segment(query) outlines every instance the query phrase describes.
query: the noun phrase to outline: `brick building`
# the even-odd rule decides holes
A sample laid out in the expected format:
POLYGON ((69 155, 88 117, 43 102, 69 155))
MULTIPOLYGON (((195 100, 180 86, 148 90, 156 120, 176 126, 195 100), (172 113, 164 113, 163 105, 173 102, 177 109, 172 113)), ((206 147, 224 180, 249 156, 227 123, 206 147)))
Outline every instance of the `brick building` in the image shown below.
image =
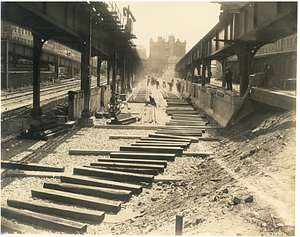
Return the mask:
POLYGON ((170 35, 167 42, 165 39, 166 38, 158 37, 157 43, 152 40, 154 39, 150 39, 150 52, 149 57, 147 63, 148 72, 153 73, 160 75, 165 71, 169 69, 172 69, 177 62, 185 55, 186 51, 186 41, 182 42, 178 39, 175 42, 175 37, 172 35, 170 35))

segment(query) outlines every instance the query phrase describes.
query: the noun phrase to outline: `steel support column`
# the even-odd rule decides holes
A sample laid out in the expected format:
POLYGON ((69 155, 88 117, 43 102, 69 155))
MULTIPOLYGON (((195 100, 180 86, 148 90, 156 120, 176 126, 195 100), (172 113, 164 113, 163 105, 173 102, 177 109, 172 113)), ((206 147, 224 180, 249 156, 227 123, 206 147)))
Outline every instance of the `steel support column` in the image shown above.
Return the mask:
POLYGON ((194 82, 194 75, 195 77, 194 73, 195 67, 195 63, 193 60, 191 63, 191 81, 194 82))
POLYGON ((235 42, 234 47, 235 50, 238 57, 239 64, 240 84, 240 96, 242 97, 245 93, 247 90, 249 84, 249 80, 250 68, 252 60, 257 50, 262 46, 258 44, 255 44, 255 42, 244 41, 240 41, 242 42, 235 42))
POLYGON ((45 44, 46 39, 45 39, 39 35, 33 34, 33 108, 31 112, 31 114, 33 117, 42 115, 42 110, 40 106, 40 77, 41 57, 41 53, 44 42, 45 44))
POLYGON ((126 74, 127 80, 127 85, 128 91, 131 91, 131 86, 132 86, 130 82, 130 65, 131 61, 130 58, 127 59, 126 70, 127 68, 126 72, 127 76, 126 74))
POLYGON ((212 74, 211 71, 211 59, 207 59, 207 64, 208 78, 208 83, 210 83, 211 75, 212 74))
POLYGON ((107 85, 111 84, 110 83, 110 77, 111 63, 107 61, 107 85))
POLYGON ((101 65, 103 61, 98 55, 97 60, 97 87, 100 87, 101 86, 100 79, 100 75, 101 65))
POLYGON ((116 89, 116 82, 117 66, 117 52, 116 50, 113 56, 112 65, 112 88, 111 86, 112 92, 112 97, 115 97, 116 89))
POLYGON ((60 56, 58 55, 56 56, 55 57, 55 77, 57 80, 59 76, 59 72, 60 60, 60 56))
POLYGON ((126 93, 126 89, 125 76, 125 64, 126 62, 125 58, 125 54, 123 54, 121 61, 121 94, 122 94, 126 93))
POLYGON ((9 47, 9 42, 7 38, 4 43, 3 42, 1 49, 2 47, 2 51, 4 66, 4 77, 5 77, 3 81, 1 81, 5 83, 2 86, 3 89, 8 89, 9 83, 8 85, 9 81, 8 79, 9 75, 9 65, 8 67, 9 59, 9 53, 8 55, 9 47))
POLYGON ((206 59, 202 58, 202 69, 201 78, 201 82, 202 86, 205 86, 206 80, 205 71, 206 73, 206 59))
POLYGON ((222 87, 226 87, 225 72, 225 70, 227 66, 227 58, 225 58, 218 61, 221 63, 222 67, 222 87))
POLYGON ((81 55, 81 88, 84 92, 84 109, 82 112, 82 117, 85 118, 89 118, 91 117, 90 106, 89 104, 90 100, 91 80, 91 66, 92 68, 91 61, 91 48, 92 20, 92 16, 90 13, 89 20, 89 29, 86 29, 86 35, 84 41, 83 53, 81 55))

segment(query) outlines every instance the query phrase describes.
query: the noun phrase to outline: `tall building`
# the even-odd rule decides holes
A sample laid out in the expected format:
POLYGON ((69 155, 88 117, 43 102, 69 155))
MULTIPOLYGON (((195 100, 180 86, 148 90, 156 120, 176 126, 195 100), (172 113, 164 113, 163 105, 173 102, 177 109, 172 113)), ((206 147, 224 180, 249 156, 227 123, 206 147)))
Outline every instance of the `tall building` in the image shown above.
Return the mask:
POLYGON ((182 42, 181 42, 178 38, 176 42, 174 35, 170 35, 167 42, 163 37, 159 36, 157 42, 154 42, 153 39, 150 39, 150 53, 147 64, 147 69, 148 67, 149 72, 154 73, 159 75, 163 74, 163 72, 174 67, 175 64, 185 55, 186 51, 186 41, 182 42))

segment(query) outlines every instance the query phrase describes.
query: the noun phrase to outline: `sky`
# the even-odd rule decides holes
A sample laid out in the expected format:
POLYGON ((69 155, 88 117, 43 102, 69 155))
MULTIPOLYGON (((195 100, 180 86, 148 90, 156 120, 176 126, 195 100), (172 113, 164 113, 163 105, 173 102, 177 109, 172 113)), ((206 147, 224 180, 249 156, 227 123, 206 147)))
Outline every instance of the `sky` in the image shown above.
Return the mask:
POLYGON ((146 48, 147 56, 149 56, 149 42, 151 38, 156 42, 159 35, 167 40, 170 34, 175 35, 175 40, 179 39, 182 43, 185 39, 187 43, 186 48, 186 53, 207 33, 219 22, 220 4, 206 1, 130 1, 132 2, 124 1, 116 1, 118 7, 121 12, 123 12, 123 7, 129 7, 136 20, 133 24, 133 33, 138 39, 132 41, 137 45, 141 45, 146 48))

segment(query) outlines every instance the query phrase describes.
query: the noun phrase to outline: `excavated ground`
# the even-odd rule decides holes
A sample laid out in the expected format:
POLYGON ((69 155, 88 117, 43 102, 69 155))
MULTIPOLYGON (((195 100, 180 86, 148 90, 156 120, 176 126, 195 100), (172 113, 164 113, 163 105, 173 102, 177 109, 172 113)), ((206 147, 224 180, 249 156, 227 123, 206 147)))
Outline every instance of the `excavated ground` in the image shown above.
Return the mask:
MULTIPOLYGON (((207 131, 204 136, 222 136, 221 142, 213 142, 201 141, 196 144, 192 144, 188 151, 211 151, 215 154, 207 158, 193 157, 176 157, 175 162, 170 162, 162 175, 179 177, 183 181, 166 184, 161 182, 155 183, 150 187, 146 187, 140 195, 132 197, 128 203, 122 204, 122 210, 117 216, 107 215, 104 222, 98 225, 89 224, 87 234, 92 235, 175 235, 175 215, 183 215, 183 235, 202 236, 275 236, 295 235, 295 186, 296 164, 296 111, 286 111, 270 108, 251 115, 235 124, 227 131, 207 131)), ((69 149, 76 148, 118 150, 119 146, 132 144, 135 139, 125 140, 110 140, 108 135, 127 134, 140 134, 147 135, 155 130, 125 130, 82 128, 73 136, 58 146, 38 163, 58 166, 63 165, 66 173, 72 173, 73 168, 86 165, 97 160, 96 156, 72 156, 68 154, 69 149)), ((31 197, 30 189, 41 188, 44 182, 49 181, 60 182, 55 179, 30 177, 32 178, 3 178, 9 179, 9 184, 1 188, 2 203, 9 197, 27 198, 31 197)), ((33 144, 37 141, 22 141, 12 140, 1 147, 2 156, 11 157, 28 148, 29 144, 33 144)), ((158 105, 156 111, 157 121, 156 125, 162 124, 170 118, 164 112, 166 104, 159 91, 151 86, 151 92, 158 105)), ((33 230, 38 229, 40 234, 64 234, 57 232, 53 232, 19 223, 33 230)), ((132 104, 130 111, 139 113, 144 108, 143 104, 132 104)), ((105 119, 96 122, 104 124, 105 119)))

